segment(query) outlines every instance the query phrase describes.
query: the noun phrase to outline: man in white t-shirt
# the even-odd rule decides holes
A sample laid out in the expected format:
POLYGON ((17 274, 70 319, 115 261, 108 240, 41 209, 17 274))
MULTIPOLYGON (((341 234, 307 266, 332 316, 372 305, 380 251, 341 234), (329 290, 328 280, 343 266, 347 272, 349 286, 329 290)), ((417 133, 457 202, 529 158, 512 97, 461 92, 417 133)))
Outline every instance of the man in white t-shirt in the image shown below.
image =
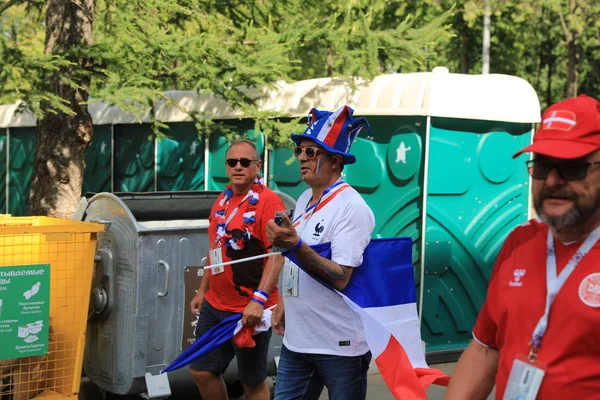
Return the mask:
MULTIPOLYGON (((309 125, 303 134, 293 134, 292 139, 297 145, 293 152, 300 162, 301 177, 311 187, 299 197, 292 221, 285 215, 280 226, 271 221, 267 224, 267 235, 274 246, 285 248, 293 253, 305 270, 341 292, 347 286, 354 269, 362 264, 363 253, 369 242, 374 228, 374 215, 358 192, 342 180, 341 175, 344 165, 355 163, 355 157, 349 153, 351 144, 362 128, 369 125, 364 118, 352 120, 353 110, 347 105, 334 112, 320 111, 313 108, 309 114, 309 125), (320 243, 331 243, 331 259, 322 257, 308 246, 320 243)), ((366 341, 361 317, 351 309, 338 294, 286 259, 283 276, 281 298, 272 318, 273 330, 281 335, 285 331, 276 382, 275 400, 290 400, 294 399, 317 400, 325 385, 330 400, 362 400, 366 399, 367 375, 371 355, 366 341)))

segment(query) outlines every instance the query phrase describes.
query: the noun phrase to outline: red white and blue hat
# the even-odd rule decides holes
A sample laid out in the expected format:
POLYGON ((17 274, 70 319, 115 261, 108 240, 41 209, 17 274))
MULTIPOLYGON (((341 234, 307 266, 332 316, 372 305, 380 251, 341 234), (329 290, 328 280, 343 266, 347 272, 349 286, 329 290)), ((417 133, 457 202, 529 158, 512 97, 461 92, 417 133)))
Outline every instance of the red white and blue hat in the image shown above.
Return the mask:
POLYGON ((292 134, 291 138, 298 146, 303 139, 309 139, 314 141, 329 153, 343 155, 344 164, 352 164, 356 162, 355 156, 349 153, 351 145, 356 137, 365 126, 370 130, 370 126, 365 118, 352 119, 354 110, 346 105, 334 112, 326 111, 322 111, 315 108, 311 109, 308 116, 308 127, 303 134, 292 134))

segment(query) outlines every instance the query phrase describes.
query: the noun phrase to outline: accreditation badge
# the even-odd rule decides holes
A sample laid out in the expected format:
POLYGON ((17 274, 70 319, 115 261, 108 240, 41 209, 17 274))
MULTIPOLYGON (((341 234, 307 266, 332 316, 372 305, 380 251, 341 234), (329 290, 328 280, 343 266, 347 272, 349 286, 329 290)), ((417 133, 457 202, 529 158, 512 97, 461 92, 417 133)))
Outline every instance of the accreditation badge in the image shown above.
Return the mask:
POLYGON ((527 357, 523 356, 515 358, 508 380, 505 392, 502 400, 535 400, 544 377, 546 368, 541 362, 537 361, 532 363, 527 361, 527 357))
MULTIPOLYGON (((219 246, 209 251, 209 257, 210 265, 214 265, 223 263, 222 252, 222 247, 219 246)), ((214 268, 211 269, 212 273, 212 275, 216 275, 221 273, 224 272, 224 268, 225 267, 222 266, 214 268)))
POLYGON ((285 268, 283 276, 283 282, 282 286, 284 295, 286 297, 298 297, 298 289, 299 275, 298 266, 294 265, 290 265, 289 268, 285 268))

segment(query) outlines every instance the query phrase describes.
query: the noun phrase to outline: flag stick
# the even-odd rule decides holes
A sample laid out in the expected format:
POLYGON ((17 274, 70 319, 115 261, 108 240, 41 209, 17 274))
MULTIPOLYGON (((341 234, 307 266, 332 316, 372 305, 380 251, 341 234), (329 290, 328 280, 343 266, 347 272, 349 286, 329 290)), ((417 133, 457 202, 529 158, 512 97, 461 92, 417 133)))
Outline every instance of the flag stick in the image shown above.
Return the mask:
POLYGON ((204 269, 205 270, 219 267, 224 266, 240 263, 264 258, 283 254, 280 252, 273 252, 260 255, 245 258, 216 264, 203 267, 204 269))

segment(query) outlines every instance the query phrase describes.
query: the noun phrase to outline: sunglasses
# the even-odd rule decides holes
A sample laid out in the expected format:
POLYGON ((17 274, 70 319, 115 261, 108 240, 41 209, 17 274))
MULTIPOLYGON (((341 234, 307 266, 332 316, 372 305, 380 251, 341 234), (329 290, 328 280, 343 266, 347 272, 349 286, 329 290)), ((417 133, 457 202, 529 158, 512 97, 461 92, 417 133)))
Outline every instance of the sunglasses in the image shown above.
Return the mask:
POLYGON ((589 167, 593 165, 600 164, 600 162, 588 162, 580 160, 573 160, 553 162, 542 160, 530 160, 526 162, 529 173, 532 178, 541 180, 546 179, 550 172, 555 169, 561 178, 567 181, 576 181, 585 179, 587 175, 589 167))
POLYGON ((240 163, 243 168, 248 168, 252 162, 256 161, 245 158, 235 159, 237 158, 230 158, 225 160, 226 164, 230 167, 232 168, 237 166, 238 162, 240 163))
POLYGON ((306 147, 296 146, 293 151, 294 157, 298 158, 303 154, 305 154, 307 159, 312 159, 316 157, 321 151, 319 148, 315 147, 306 147))

